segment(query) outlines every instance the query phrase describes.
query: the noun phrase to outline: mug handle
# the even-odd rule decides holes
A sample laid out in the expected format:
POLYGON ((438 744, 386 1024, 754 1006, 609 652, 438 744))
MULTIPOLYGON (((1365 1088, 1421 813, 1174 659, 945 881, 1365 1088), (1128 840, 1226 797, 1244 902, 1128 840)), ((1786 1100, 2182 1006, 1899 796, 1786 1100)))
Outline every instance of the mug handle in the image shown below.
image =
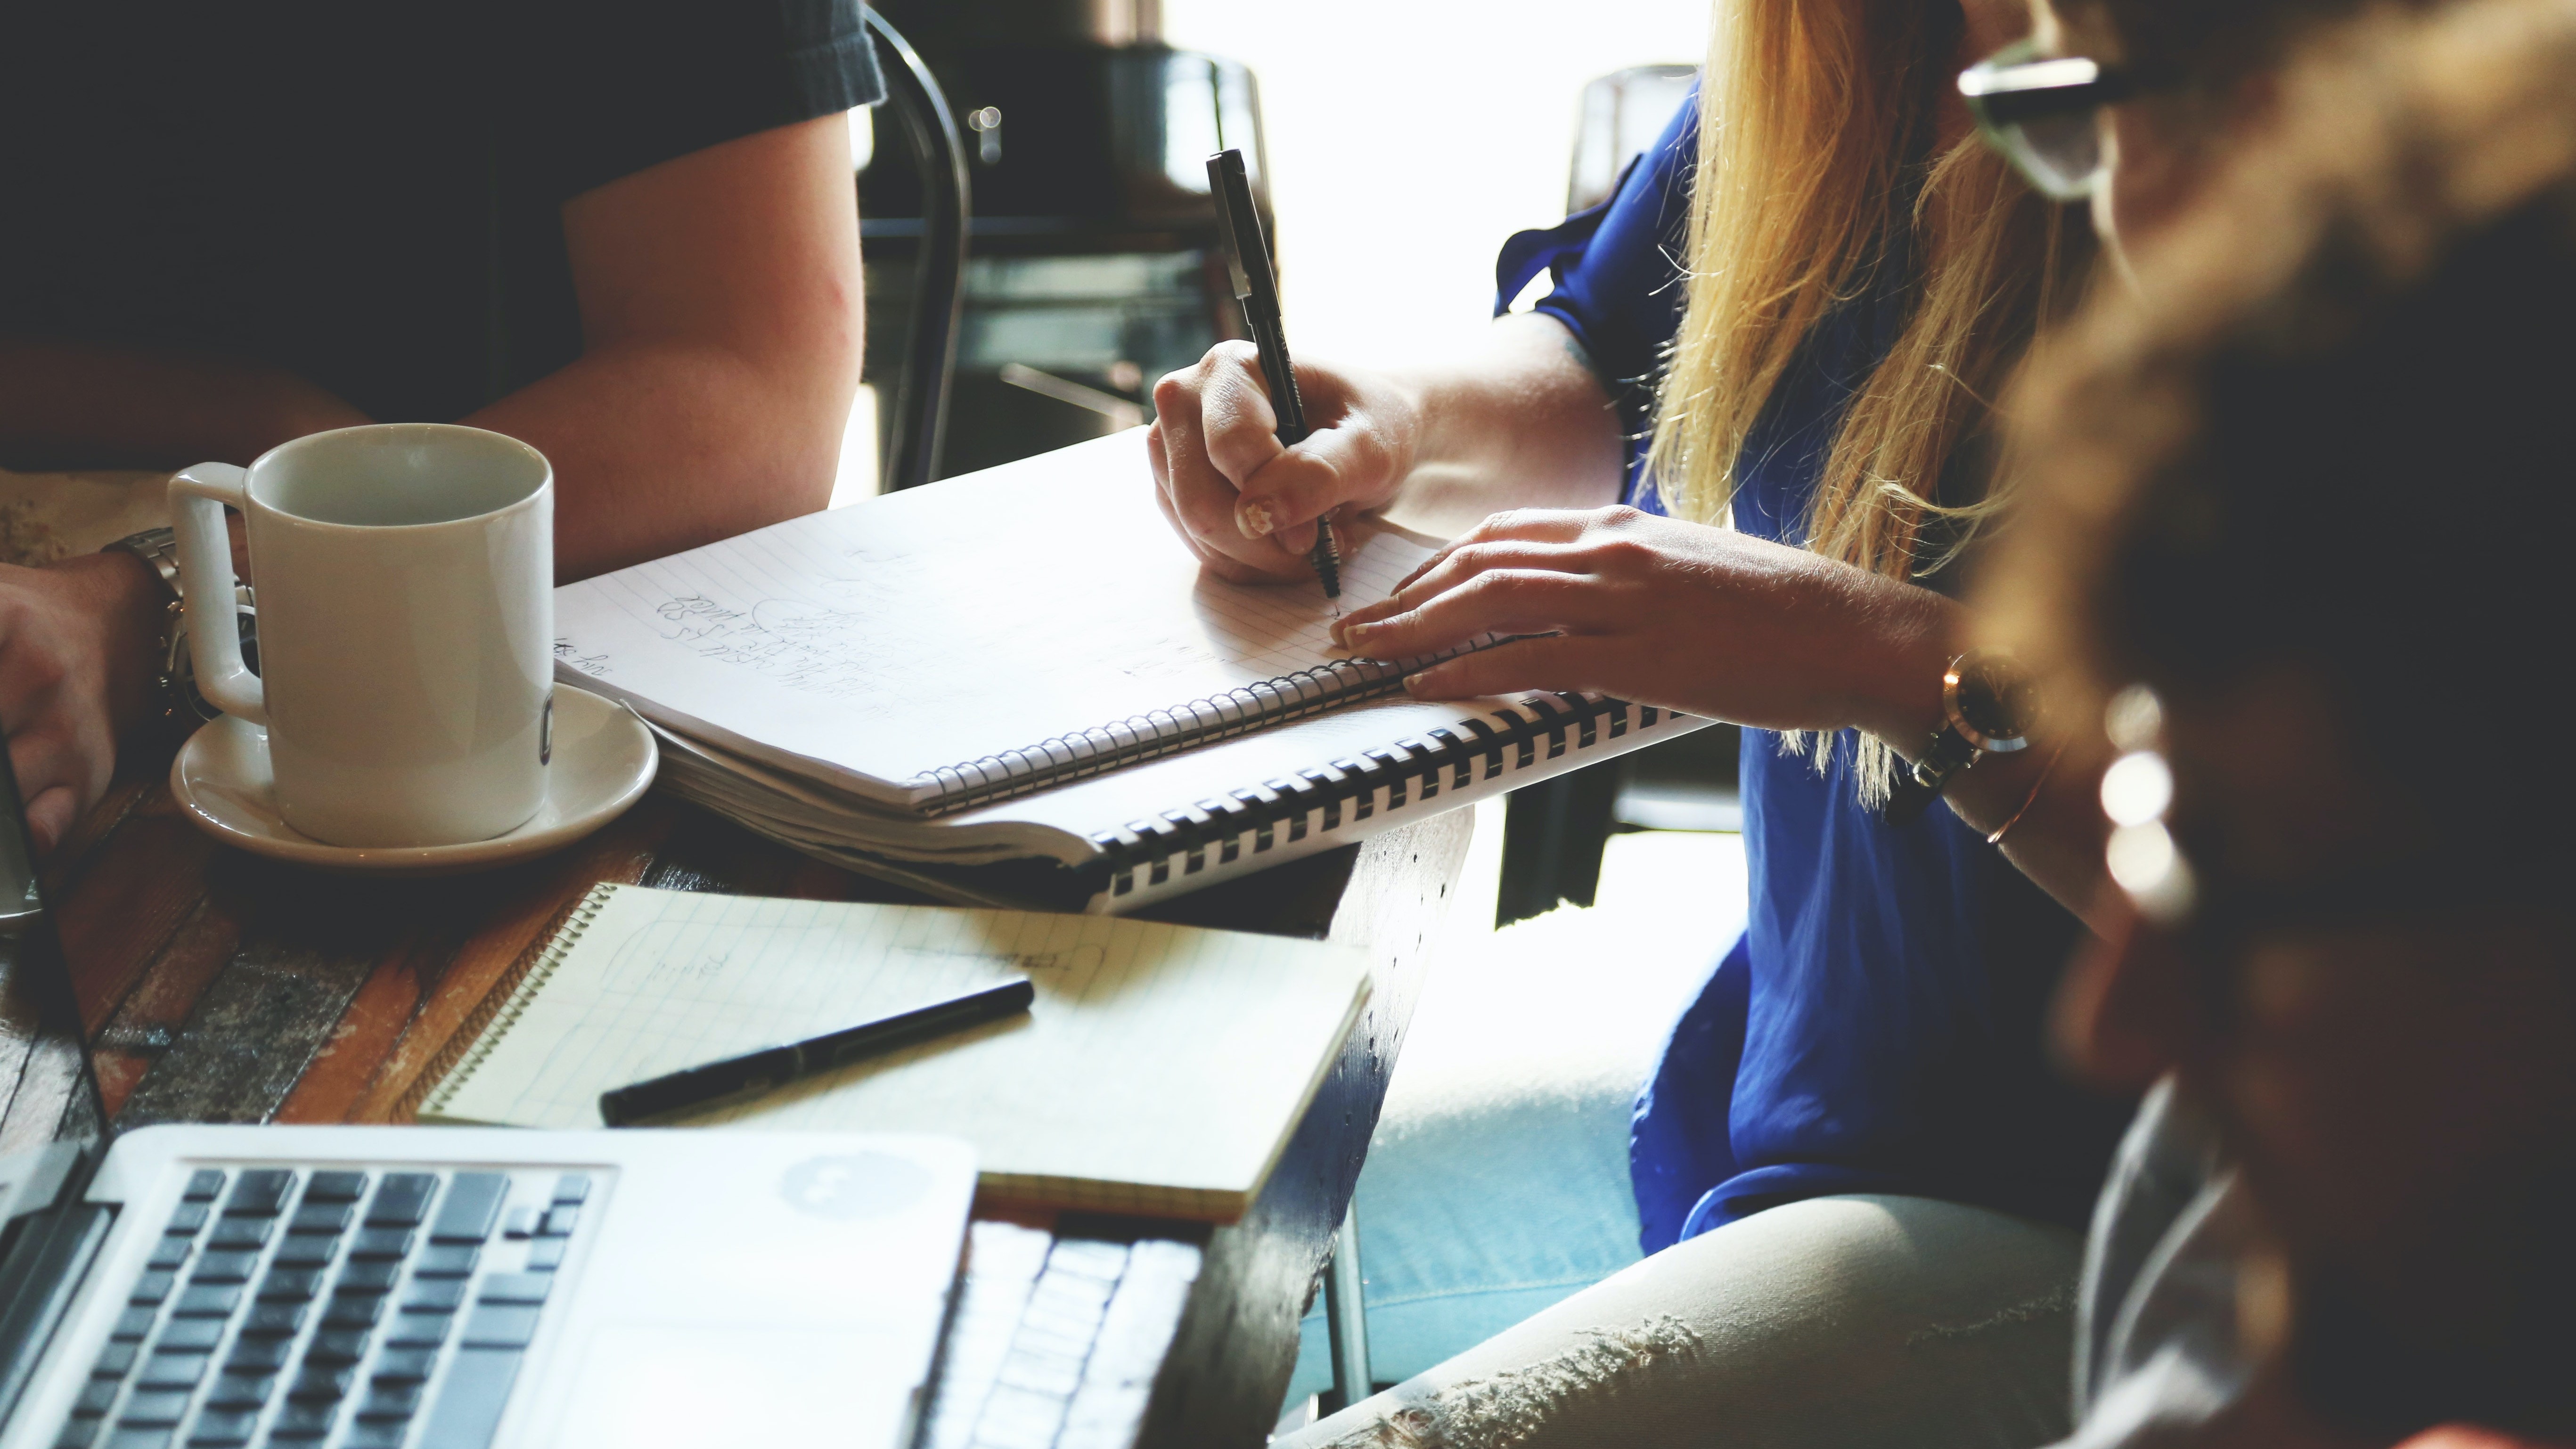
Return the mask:
POLYGON ((224 516, 225 505, 246 511, 247 470, 237 465, 207 461, 174 474, 168 486, 183 587, 183 609, 198 693, 225 713, 253 724, 266 724, 264 692, 259 678, 247 669, 240 646, 229 535, 224 516))

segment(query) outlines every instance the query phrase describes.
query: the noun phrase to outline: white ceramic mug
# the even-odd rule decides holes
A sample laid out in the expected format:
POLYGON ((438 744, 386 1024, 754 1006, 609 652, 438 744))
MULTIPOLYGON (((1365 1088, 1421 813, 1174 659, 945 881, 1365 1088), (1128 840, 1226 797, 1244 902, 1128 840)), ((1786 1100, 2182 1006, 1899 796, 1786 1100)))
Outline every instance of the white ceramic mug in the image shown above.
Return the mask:
POLYGON ((170 485, 196 685, 206 699, 236 719, 266 726, 279 814, 298 831, 333 846, 378 847, 455 844, 494 838, 526 822, 542 804, 551 746, 552 469, 536 449, 495 432, 444 424, 375 424, 314 434, 270 449, 248 468, 209 462, 178 472, 170 485), (232 616, 234 584, 223 504, 243 512, 258 603, 259 674, 246 670, 232 616))

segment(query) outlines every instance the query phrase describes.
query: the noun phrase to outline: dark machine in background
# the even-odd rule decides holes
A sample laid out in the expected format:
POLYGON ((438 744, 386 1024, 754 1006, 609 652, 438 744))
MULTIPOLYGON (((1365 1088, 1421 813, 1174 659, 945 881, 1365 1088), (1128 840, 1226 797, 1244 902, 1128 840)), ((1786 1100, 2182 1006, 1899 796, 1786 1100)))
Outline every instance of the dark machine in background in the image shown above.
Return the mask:
MULTIPOLYGON (((1254 80, 1243 64, 1163 45, 1154 0, 884 0, 876 7, 906 35, 935 76, 963 133, 972 197, 962 316, 945 442, 930 476, 962 474, 1102 435, 1150 416, 1149 388, 1163 373, 1192 365, 1213 343, 1241 333, 1224 277, 1204 158, 1229 146, 1245 151, 1265 224, 1275 230, 1254 80)), ((885 140, 859 180, 870 328, 866 374, 887 402, 885 382, 902 376, 926 212, 919 167, 886 163, 885 140)))

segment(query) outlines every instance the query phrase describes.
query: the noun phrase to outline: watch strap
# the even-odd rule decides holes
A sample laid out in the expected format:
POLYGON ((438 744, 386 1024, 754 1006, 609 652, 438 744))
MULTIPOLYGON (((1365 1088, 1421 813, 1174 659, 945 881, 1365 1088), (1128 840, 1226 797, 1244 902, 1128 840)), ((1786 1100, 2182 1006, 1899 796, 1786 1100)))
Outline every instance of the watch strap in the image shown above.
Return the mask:
POLYGON ((139 532, 108 544, 102 551, 124 551, 140 559, 151 568, 174 597, 183 597, 174 528, 160 527, 139 532))
POLYGON ((1933 737, 1931 747, 1920 761, 1899 772, 1882 813, 1887 823, 1898 826, 1910 825, 1922 817, 1933 801, 1940 798, 1952 778, 1977 760, 1981 751, 1954 728, 1946 727, 1933 737))

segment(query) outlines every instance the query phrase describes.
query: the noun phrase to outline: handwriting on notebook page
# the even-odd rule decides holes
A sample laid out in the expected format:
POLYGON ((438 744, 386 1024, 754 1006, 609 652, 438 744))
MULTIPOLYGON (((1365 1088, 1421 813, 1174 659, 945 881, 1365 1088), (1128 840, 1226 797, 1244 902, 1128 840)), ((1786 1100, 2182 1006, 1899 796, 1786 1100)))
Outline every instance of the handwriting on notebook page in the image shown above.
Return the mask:
MULTIPOLYGON (((1149 626, 1124 638, 1102 639, 1092 616, 1035 607, 998 593, 908 588, 905 573, 937 574, 949 565, 915 556, 871 574, 802 577, 792 597, 756 596, 757 585, 726 599, 701 586, 653 600, 634 598, 661 637, 711 663, 750 672, 796 692, 844 700, 881 683, 884 666, 926 651, 928 640, 905 649, 882 638, 891 611, 904 599, 941 598, 945 618, 929 625, 941 651, 955 658, 1054 655, 1078 649, 1100 669, 1135 680, 1185 679, 1222 689, 1315 666, 1337 655, 1328 636, 1334 613, 1314 585, 1238 585, 1204 573, 1191 580, 1187 612, 1152 618, 1138 610, 1128 617, 1149 626)), ((1361 604, 1384 596, 1428 551, 1403 540, 1390 538, 1383 547, 1358 553, 1345 568, 1345 598, 1361 604)), ((1134 593, 1137 605, 1171 604, 1171 592, 1111 587, 1109 594, 1134 593)))
MULTIPOLYGON (((1158 514, 1138 443, 1131 463, 1105 443, 1090 471, 1054 476, 1036 470, 943 493, 940 487, 793 521, 559 590, 559 657, 569 669, 732 734, 891 781, 1313 668, 1337 656, 1328 636, 1334 612, 1314 580, 1240 586, 1205 574, 1158 514)), ((1375 533, 1345 550, 1345 605, 1380 599, 1431 550, 1400 535, 1375 533)))

